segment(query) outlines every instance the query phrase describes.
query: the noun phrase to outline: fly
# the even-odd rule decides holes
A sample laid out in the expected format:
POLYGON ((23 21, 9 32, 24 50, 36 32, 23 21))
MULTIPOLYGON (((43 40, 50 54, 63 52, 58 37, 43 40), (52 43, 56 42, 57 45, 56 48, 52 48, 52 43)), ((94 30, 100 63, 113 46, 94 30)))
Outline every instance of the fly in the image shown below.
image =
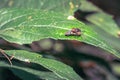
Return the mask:
POLYGON ((65 35, 66 36, 81 36, 81 30, 78 28, 72 28, 72 29, 66 32, 65 35))

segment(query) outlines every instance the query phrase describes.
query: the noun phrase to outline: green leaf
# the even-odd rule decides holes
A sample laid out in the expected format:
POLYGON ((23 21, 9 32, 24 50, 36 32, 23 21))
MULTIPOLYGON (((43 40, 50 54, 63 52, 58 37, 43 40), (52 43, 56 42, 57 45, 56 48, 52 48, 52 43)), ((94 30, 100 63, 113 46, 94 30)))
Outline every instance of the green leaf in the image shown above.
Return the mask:
POLYGON ((99 14, 95 14, 89 17, 88 16, 88 20, 94 24, 95 24, 95 26, 93 25, 90 27, 92 28, 98 33, 99 33, 101 38, 103 39, 109 44, 114 47, 119 51, 120 51, 120 46, 118 33, 120 30, 120 29, 112 18, 113 17, 109 15, 104 13, 97 13, 99 14))
POLYGON ((113 16, 108 14, 104 12, 100 9, 98 8, 90 2, 86 0, 81 0, 81 4, 80 9, 84 11, 95 11, 98 13, 94 14, 93 14, 89 16, 87 16, 87 20, 91 22, 91 23, 95 25, 88 24, 93 30, 99 34, 101 38, 113 47, 116 48, 120 53, 120 49, 119 38, 118 33, 120 30, 120 29, 117 25, 113 19, 113 16), (85 4, 87 5, 84 5, 85 4))
POLYGON ((99 14, 95 14, 89 17, 88 16, 88 20, 102 29, 108 33, 117 37, 118 37, 117 31, 118 32, 120 30, 116 23, 115 22, 112 18, 113 17, 109 15, 104 13, 97 13, 99 14), (109 30, 108 31, 108 29, 109 29, 109 30))
POLYGON ((27 60, 33 63, 36 63, 43 66, 44 67, 54 72, 54 74, 55 74, 61 78, 61 79, 72 80, 82 80, 74 71, 72 68, 62 63, 55 60, 43 58, 39 56, 41 55, 34 53, 30 52, 21 50, 6 50, 5 52, 9 55, 13 55, 14 57, 15 58, 22 61, 26 61, 27 60))
POLYGON ((113 19, 113 16, 106 13, 105 13, 101 10, 95 6, 90 2, 89 2, 86 0, 81 0, 81 4, 83 5, 80 6, 80 10, 81 9, 85 11, 95 11, 98 13, 89 16, 88 15, 87 20, 96 25, 96 27, 99 27, 98 30, 99 28, 103 30, 109 34, 114 36, 117 37, 118 37, 117 33, 120 29, 117 25, 113 19), (84 5, 85 4, 87 5, 84 5))
POLYGON ((73 11, 77 9, 79 7, 80 1, 78 0, 50 0, 52 1, 48 0, 18 0, 20 1, 16 0, 2 0, 1 4, 2 3, 1 5, 0 3, 0 8, 16 8, 31 9, 38 9, 48 11, 55 11, 69 14, 73 14, 73 11))
POLYGON ((5 39, 11 42, 17 43, 21 44, 30 43, 33 41, 39 40, 45 38, 63 39, 66 40, 78 40, 95 46, 99 47, 112 53, 119 57, 120 54, 115 50, 100 37, 99 34, 98 34, 88 26, 76 20, 68 20, 67 18, 68 16, 63 15, 59 13, 43 11, 36 10, 32 10, 16 9, 3 9, 1 10, 0 11, 0 17, 1 15, 0 22, 0 36, 5 39), (65 34, 67 31, 72 29, 73 28, 77 28, 81 29, 82 33, 82 35, 80 36, 65 36, 65 34))
POLYGON ((81 5, 80 6, 80 10, 87 11, 100 11, 100 9, 95 6, 90 2, 87 0, 80 0, 81 5))
MULTIPOLYGON (((55 80, 59 79, 60 80, 64 80, 62 79, 56 75, 52 72, 50 72, 40 71, 28 68, 23 67, 15 66, 14 65, 10 66, 9 65, 2 62, 0 64, 0 67, 8 68, 9 69, 17 76, 23 80, 29 80, 27 79, 32 80, 36 80, 40 79, 41 80, 41 79, 50 80, 55 80)), ((2 72, 1 74, 3 74, 2 72)))

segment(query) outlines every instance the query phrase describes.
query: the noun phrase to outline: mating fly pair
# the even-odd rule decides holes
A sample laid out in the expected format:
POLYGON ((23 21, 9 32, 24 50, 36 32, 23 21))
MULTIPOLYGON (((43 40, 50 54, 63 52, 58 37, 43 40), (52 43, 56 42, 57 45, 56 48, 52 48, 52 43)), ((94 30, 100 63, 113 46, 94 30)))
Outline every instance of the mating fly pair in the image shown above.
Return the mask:
POLYGON ((81 30, 78 28, 72 28, 72 29, 66 32, 65 35, 66 36, 81 36, 81 30))

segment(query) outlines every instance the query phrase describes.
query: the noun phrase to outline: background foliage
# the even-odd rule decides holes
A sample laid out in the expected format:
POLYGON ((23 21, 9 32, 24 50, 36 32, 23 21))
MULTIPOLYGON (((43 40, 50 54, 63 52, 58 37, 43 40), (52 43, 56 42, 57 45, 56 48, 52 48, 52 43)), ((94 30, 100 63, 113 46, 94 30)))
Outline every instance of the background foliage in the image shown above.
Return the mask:
POLYGON ((119 28, 115 22, 112 18, 113 15, 109 15, 89 2, 85 0, 50 0, 52 1, 46 0, 34 0, 36 1, 30 0, 0 0, 0 28, 0 37, 9 43, 22 50, 16 50, 16 48, 11 49, 11 48, 4 49, 3 45, 1 46, 1 50, 0 75, 1 80, 6 80, 10 79, 15 80, 81 80, 85 79, 86 80, 98 80, 95 78, 99 78, 101 80, 119 80, 119 71, 117 71, 119 65, 114 62, 115 61, 119 62, 120 53, 119 36, 119 28), (81 31, 81 36, 65 36, 66 32, 73 28, 79 28, 81 31), (9 65, 9 64, 5 56, 1 54, 7 54, 11 60, 12 64, 13 65, 9 65), (4 77, 8 72, 11 74, 6 76, 8 77, 4 77), (77 19, 73 18, 74 17, 70 18, 73 14, 77 19), (78 41, 72 41, 76 39, 78 41), (95 70, 98 73, 94 73, 95 70))

